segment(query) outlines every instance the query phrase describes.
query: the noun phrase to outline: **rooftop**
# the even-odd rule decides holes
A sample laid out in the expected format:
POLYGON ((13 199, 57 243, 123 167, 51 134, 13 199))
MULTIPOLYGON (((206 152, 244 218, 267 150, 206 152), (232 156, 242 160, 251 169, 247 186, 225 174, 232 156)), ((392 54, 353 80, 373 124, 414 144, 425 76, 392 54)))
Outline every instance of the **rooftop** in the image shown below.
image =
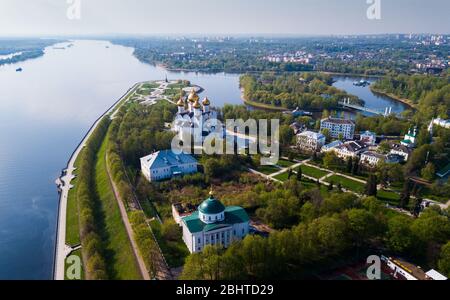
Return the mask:
POLYGON ((176 154, 171 150, 164 150, 162 151, 156 152, 152 154, 145 157, 141 158, 141 162, 144 162, 148 164, 150 168, 158 168, 171 167, 175 167, 182 164, 190 164, 188 163, 196 164, 197 160, 190 155, 184 153, 176 154))
POLYGON ((211 224, 207 224, 201 221, 199 217, 199 211, 195 212, 191 215, 182 219, 191 233, 195 233, 204 231, 206 232, 215 230, 231 226, 234 224, 238 224, 248 222, 249 218, 246 212, 243 208, 235 206, 225 207, 225 217, 224 221, 218 222, 211 224))
POLYGON ((334 118, 328 117, 330 118, 323 119, 322 122, 326 122, 330 123, 339 124, 354 125, 354 122, 350 120, 346 119, 334 118))
POLYGON ((305 131, 299 134, 298 135, 298 136, 311 138, 312 139, 316 139, 316 140, 320 139, 324 139, 326 138, 323 134, 314 132, 312 131, 305 131))
POLYGON ((199 207, 199 211, 204 214, 217 214, 221 213, 225 210, 225 206, 218 200, 216 199, 211 195, 209 198, 202 202, 202 203, 199 207))

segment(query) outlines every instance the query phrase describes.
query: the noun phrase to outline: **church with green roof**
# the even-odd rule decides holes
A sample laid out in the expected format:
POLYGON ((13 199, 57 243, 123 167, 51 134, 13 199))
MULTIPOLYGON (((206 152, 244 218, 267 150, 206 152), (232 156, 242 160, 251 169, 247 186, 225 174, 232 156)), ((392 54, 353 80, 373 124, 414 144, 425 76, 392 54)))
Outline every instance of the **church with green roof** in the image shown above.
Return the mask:
POLYGON ((183 229, 183 239, 188 248, 191 253, 201 252, 206 245, 218 245, 227 247, 234 241, 243 239, 249 232, 249 218, 245 210, 241 207, 233 206, 225 207, 220 201, 215 198, 211 191, 210 197, 201 203, 197 211, 192 214, 181 219, 181 225, 183 229))

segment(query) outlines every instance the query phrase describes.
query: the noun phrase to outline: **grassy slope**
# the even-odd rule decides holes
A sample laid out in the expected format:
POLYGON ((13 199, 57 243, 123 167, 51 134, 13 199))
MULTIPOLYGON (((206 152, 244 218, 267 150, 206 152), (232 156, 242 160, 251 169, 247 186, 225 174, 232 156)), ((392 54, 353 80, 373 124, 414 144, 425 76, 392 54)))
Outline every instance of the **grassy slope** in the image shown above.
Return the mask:
MULTIPOLYGON (((68 195, 67 208, 66 231, 66 244, 73 246, 79 245, 81 243, 80 239, 79 226, 79 218, 77 204, 77 199, 76 195, 77 191, 77 181, 75 177, 71 183, 74 187, 69 191, 68 195)), ((73 166, 78 167, 78 158, 73 166)))
POLYGON ((105 152, 106 154, 106 145, 108 138, 106 137, 97 156, 96 171, 95 177, 96 179, 96 187, 104 219, 104 228, 105 230, 103 238, 107 250, 106 261, 113 274, 113 279, 127 279, 127 280, 142 279, 132 250, 131 244, 128 238, 125 227, 122 220, 119 208, 110 183, 106 169, 105 152))

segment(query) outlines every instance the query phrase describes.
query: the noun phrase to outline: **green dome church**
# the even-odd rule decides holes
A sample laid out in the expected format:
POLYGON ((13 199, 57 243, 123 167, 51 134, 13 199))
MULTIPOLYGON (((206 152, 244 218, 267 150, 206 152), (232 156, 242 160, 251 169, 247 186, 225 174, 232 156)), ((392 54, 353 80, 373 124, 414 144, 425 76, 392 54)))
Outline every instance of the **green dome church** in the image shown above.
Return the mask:
POLYGON ((206 245, 219 245, 227 247, 234 241, 243 239, 249 232, 249 218, 245 210, 241 207, 234 206, 226 207, 210 192, 210 197, 201 203, 197 211, 191 215, 181 219, 181 225, 183 229, 183 239, 191 253, 201 252, 206 245))

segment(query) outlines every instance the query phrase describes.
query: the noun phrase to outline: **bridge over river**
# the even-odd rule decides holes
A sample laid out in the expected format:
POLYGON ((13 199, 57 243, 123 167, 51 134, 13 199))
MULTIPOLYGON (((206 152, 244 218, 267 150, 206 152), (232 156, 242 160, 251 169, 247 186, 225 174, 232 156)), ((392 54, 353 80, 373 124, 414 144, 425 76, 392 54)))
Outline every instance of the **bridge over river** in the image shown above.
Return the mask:
POLYGON ((356 104, 352 104, 350 101, 350 99, 343 99, 345 100, 339 102, 338 104, 345 108, 347 108, 360 111, 371 113, 377 115, 381 115, 386 117, 392 114, 392 107, 385 107, 387 108, 383 111, 378 110, 365 107, 356 104))

